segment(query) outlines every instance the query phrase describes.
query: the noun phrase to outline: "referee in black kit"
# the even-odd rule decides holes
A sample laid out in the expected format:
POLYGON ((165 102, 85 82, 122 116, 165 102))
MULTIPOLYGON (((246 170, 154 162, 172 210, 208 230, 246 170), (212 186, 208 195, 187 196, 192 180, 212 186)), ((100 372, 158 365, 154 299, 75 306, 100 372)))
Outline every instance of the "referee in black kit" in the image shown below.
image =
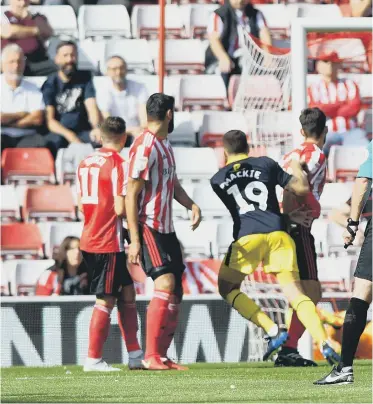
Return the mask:
MULTIPOLYGON (((352 368, 354 356, 359 342, 360 337, 366 325, 368 308, 372 300, 372 223, 370 218, 367 224, 364 242, 362 246, 355 273, 355 282, 353 296, 350 301, 346 314, 343 327, 341 362, 336 366, 332 370, 328 375, 313 384, 320 385, 349 384, 354 382, 353 368, 352 368)), ((360 168, 354 185, 351 204, 351 216, 348 220, 346 229, 343 235, 346 248, 353 243, 359 223, 359 219, 362 211, 371 191, 372 183, 372 140, 368 146, 366 159, 360 168)))

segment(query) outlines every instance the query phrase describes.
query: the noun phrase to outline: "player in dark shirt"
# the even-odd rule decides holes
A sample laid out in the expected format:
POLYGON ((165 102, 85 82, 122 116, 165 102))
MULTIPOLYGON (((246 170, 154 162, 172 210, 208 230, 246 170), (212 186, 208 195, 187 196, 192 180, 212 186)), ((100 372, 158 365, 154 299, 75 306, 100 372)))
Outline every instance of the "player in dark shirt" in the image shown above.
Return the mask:
POLYGON ((223 138, 224 151, 227 157, 227 165, 211 178, 211 184, 213 189, 231 213, 234 223, 233 237, 235 241, 231 244, 221 266, 218 279, 219 291, 223 298, 244 317, 263 329, 268 335, 269 344, 263 360, 267 360, 277 352, 289 336, 286 330, 279 330, 278 326, 264 313, 256 303, 240 290, 241 283, 247 275, 255 271, 261 261, 264 271, 275 275, 285 295, 301 321, 319 346, 322 353, 328 360, 335 363, 340 359, 327 342, 327 335, 317 314, 315 305, 304 293, 300 283, 294 240, 286 233, 284 219, 280 212, 275 190, 276 184, 300 196, 309 193, 308 179, 299 162, 295 161, 289 163, 294 175, 289 175, 272 159, 265 157, 253 158, 248 156, 248 146, 245 134, 237 129, 226 133, 223 138))

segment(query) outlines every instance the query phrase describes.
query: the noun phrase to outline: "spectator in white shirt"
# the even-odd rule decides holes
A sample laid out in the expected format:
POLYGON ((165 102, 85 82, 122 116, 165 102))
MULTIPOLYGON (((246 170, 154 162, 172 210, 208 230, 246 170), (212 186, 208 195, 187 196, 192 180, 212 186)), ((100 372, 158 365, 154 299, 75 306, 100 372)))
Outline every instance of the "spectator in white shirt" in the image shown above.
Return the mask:
POLYGON ((147 90, 143 84, 126 78, 127 72, 127 66, 125 60, 119 56, 112 56, 107 61, 106 67, 107 69, 107 75, 110 79, 109 85, 102 89, 98 95, 97 100, 104 119, 110 116, 118 116, 125 120, 127 129, 127 135, 134 137, 140 135, 147 124, 146 111, 146 104, 148 97, 147 90))
POLYGON ((2 64, 1 87, 1 133, 2 149, 13 147, 45 147, 46 143, 43 136, 37 133, 44 121, 44 113, 45 107, 41 91, 34 84, 23 79, 23 74, 25 66, 25 58, 22 48, 16 44, 10 44, 3 49, 1 59, 2 64))

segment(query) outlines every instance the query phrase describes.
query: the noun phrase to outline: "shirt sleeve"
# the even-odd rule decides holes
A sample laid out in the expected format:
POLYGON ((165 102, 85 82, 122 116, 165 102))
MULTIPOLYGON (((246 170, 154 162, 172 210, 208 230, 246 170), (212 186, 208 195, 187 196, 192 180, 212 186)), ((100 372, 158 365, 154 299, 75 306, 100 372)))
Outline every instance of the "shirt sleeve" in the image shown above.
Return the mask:
POLYGON ((55 90, 53 86, 53 83, 47 80, 43 85, 41 90, 42 92, 44 102, 46 106, 55 106, 56 104, 56 94, 55 90))
POLYGON ((79 168, 81 167, 78 167, 76 171, 76 191, 79 197, 80 195, 81 197, 81 187, 79 173, 79 168))
POLYGON ((119 163, 117 167, 118 171, 117 186, 117 196, 124 196, 126 195, 127 187, 127 183, 128 179, 127 175, 128 167, 128 163, 124 161, 124 162, 119 163))
POLYGON ((43 99, 43 95, 41 91, 37 89, 34 89, 30 94, 29 107, 28 105, 29 110, 28 112, 38 111, 41 110, 45 110, 45 104, 43 99))
POLYGON ((256 16, 257 24, 257 25, 259 29, 260 30, 265 27, 267 27, 267 24, 264 16, 262 12, 260 11, 258 11, 256 16))
POLYGON ((10 22, 8 18, 5 14, 4 12, 2 13, 1 14, 1 24, 9 24, 10 22))
POLYGON ((138 97, 138 102, 141 104, 146 104, 147 101, 149 97, 148 94, 147 90, 145 86, 146 85, 141 84, 140 87, 138 97))
POLYGON ((289 174, 282 169, 279 164, 273 161, 274 178, 276 178, 276 185, 280 185, 283 188, 287 187, 286 186, 289 182, 292 177, 293 176, 289 174))
POLYGON ((373 165, 372 156, 372 141, 371 141, 367 148, 365 154, 366 152, 365 160, 361 165, 358 172, 357 177, 362 178, 360 177, 372 179, 372 163, 373 165))
POLYGON ((136 179, 142 179, 148 182, 150 174, 150 170, 154 162, 154 153, 152 153, 151 147, 140 144, 133 147, 130 152, 129 177, 136 179))
POLYGON ((92 78, 87 83, 84 90, 84 100, 91 98, 95 98, 96 97, 96 93, 92 78))
POLYGON ((207 27, 207 32, 209 35, 213 33, 216 33, 220 35, 222 34, 223 30, 224 27, 223 22, 219 15, 214 12, 210 14, 207 27))
POLYGON ((112 106, 113 102, 111 94, 111 92, 106 89, 100 90, 97 93, 97 103, 98 107, 100 110, 108 113, 111 114, 112 106))

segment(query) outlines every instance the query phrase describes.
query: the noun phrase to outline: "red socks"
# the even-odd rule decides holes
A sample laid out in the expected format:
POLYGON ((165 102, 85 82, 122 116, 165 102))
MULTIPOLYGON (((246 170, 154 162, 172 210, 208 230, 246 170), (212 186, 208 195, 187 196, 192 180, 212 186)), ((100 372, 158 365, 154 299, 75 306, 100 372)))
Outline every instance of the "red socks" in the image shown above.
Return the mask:
POLYGON ((95 304, 90 323, 89 334, 89 341, 88 358, 102 358, 103 352, 103 347, 109 333, 110 323, 110 316, 111 310, 107 307, 101 305, 95 304))
POLYGON ((305 330, 305 328, 303 324, 299 320, 295 310, 293 310, 293 312, 291 320, 288 335, 289 333, 289 338, 285 344, 284 343, 284 347, 288 347, 290 348, 297 349, 299 339, 300 339, 303 334, 305 330))
POLYGON ((171 343, 174 336, 175 331, 177 327, 178 321, 179 309, 180 305, 175 303, 168 303, 168 320, 161 343, 161 348, 160 353, 161 357, 167 357, 167 351, 171 343))
POLYGON ((137 318, 137 314, 136 303, 126 303, 122 301, 118 301, 118 322, 122 336, 126 344, 127 350, 129 352, 135 351, 141 349, 137 337, 138 325, 137 318))
POLYGON ((146 347, 145 360, 153 356, 160 356, 162 344, 162 338, 164 335, 168 321, 169 312, 168 308, 170 296, 169 292, 162 290, 155 290, 154 295, 148 307, 147 312, 146 339, 146 347))

